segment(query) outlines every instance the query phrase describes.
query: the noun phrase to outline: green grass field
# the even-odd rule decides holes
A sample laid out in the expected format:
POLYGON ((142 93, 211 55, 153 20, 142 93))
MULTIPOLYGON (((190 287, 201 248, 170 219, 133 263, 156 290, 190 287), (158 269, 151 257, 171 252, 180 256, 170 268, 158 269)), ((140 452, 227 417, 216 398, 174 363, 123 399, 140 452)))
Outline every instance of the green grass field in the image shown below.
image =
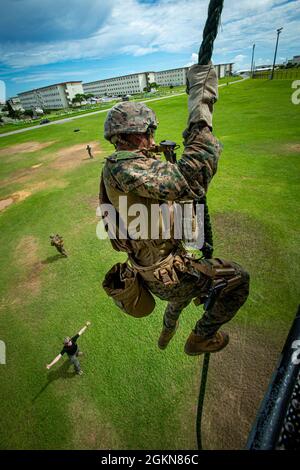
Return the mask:
POLYGON ((78 109, 72 109, 68 108, 50 112, 49 114, 45 114, 39 118, 25 122, 22 120, 15 122, 11 123, 7 123, 1 126, 0 127, 0 134, 2 134, 16 130, 34 126, 39 126, 41 121, 44 119, 48 119, 50 121, 55 121, 63 119, 91 113, 97 111, 111 108, 118 101, 116 100, 110 102, 93 105, 79 107, 78 109))
MULTIPOLYGON (((295 68, 278 69, 275 69, 274 74, 274 79, 278 79, 283 80, 281 79, 292 80, 296 80, 300 78, 300 69, 299 67, 295 68)), ((271 74, 271 73, 270 69, 266 71, 256 71, 254 77, 256 79, 266 79, 268 80, 271 74)))
MULTIPOLYGON (((46 118, 51 121, 54 121, 66 118, 77 116, 82 114, 86 114, 100 110, 107 109, 113 106, 117 101, 113 101, 111 102, 93 105, 83 106, 78 109, 63 109, 52 112, 43 116, 39 119, 28 122, 24 122, 22 121, 14 123, 10 123, 0 126, 0 134, 4 134, 4 133, 33 126, 38 126, 41 120, 46 118)), ((154 94, 150 93, 141 93, 132 96, 131 101, 137 101, 168 96, 173 94, 184 93, 186 88, 185 86, 175 86, 171 89, 168 87, 159 87, 158 91, 154 94)), ((219 79, 219 84, 235 81, 242 79, 238 75, 233 77, 227 77, 219 79)))
MULTIPOLYGON (((183 353, 184 343, 201 311, 192 305, 182 315, 179 330, 166 351, 160 351, 156 344, 161 327, 164 304, 158 300, 154 314, 144 319, 134 319, 117 310, 101 289, 101 281, 109 268, 123 257, 112 250, 108 241, 99 241, 96 236, 96 212, 99 178, 104 157, 113 149, 102 137, 105 113, 0 139, 0 156, 1 200, 11 198, 15 201, 1 213, 0 282, 1 295, 0 338, 7 346, 7 365, 0 365, 0 391, 2 399, 0 449, 194 449, 196 445, 194 423, 202 358, 190 358, 183 353), (60 352, 64 336, 74 334, 88 319, 92 322, 91 328, 78 342, 85 355, 81 361, 84 372, 82 377, 75 376, 67 361, 57 365, 49 373, 44 366, 60 352), (49 243, 49 234, 58 232, 64 236, 69 259, 59 258, 49 243), (87 160, 85 144, 100 141, 100 147, 93 160, 87 160), (39 151, 26 151, 33 141, 40 145, 39 151), (81 132, 73 133, 76 126, 81 132)), ((291 103, 291 82, 287 81, 247 81, 220 89, 220 100, 216 107, 214 132, 225 145, 218 172, 212 183, 208 196, 215 234, 215 255, 239 261, 251 274, 251 293, 248 302, 227 328, 232 338, 227 349, 211 358, 204 418, 203 437, 205 449, 242 448, 295 314, 299 298, 299 220, 297 210, 299 202, 299 127, 300 107, 291 103)), ((156 141, 167 138, 180 142, 187 117, 187 100, 185 95, 151 103, 160 123, 156 141)))

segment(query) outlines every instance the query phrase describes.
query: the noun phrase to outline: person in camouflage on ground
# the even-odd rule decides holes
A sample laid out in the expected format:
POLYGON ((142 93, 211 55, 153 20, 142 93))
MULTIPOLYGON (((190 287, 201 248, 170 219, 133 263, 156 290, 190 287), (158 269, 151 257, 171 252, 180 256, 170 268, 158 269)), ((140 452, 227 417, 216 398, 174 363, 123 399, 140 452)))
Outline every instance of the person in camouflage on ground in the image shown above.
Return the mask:
POLYGON ((58 234, 54 235, 50 235, 50 240, 51 246, 55 246, 58 252, 64 256, 67 257, 67 255, 66 251, 64 247, 64 242, 63 237, 62 237, 58 234))
POLYGON ((92 151, 92 147, 88 144, 86 148, 87 151, 90 159, 93 159, 92 151))
MULTIPOLYGON (((115 145, 116 152, 107 158, 101 177, 100 194, 100 203, 109 202, 120 212, 119 196, 127 196, 128 211, 133 204, 142 203, 149 209, 152 204, 191 201, 200 201, 206 193, 210 182, 216 172, 222 147, 212 132, 212 119, 213 105, 218 99, 218 80, 212 63, 208 65, 193 65, 188 72, 189 111, 188 126, 184 133, 184 153, 176 164, 160 160, 154 152, 155 146, 154 135, 157 124, 155 113, 144 104, 127 102, 118 104, 109 111, 105 124, 105 138, 115 145)), ((249 291, 249 275, 242 267, 235 263, 215 258, 211 260, 201 260, 190 270, 191 263, 181 240, 171 239, 138 239, 128 238, 124 241, 120 236, 115 240, 110 240, 116 250, 127 252, 132 266, 142 277, 149 290, 160 299, 168 301, 163 320, 163 327, 158 342, 160 348, 165 349, 176 331, 179 317, 183 309, 194 299, 201 303, 221 272, 229 282, 234 281, 230 289, 224 289, 214 306, 200 318, 186 341, 185 352, 190 355, 194 355, 222 350, 228 343, 230 337, 219 329, 223 324, 230 321, 247 299, 249 291)), ((128 215, 128 227, 132 218, 128 215)))

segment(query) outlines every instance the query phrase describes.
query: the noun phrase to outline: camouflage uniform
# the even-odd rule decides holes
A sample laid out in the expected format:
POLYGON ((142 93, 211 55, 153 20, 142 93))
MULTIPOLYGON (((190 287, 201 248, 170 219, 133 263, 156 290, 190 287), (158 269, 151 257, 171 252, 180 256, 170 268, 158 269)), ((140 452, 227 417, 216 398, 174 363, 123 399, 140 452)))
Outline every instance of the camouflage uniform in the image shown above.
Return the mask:
POLYGON ((55 246, 58 252, 67 257, 67 254, 64 247, 64 243, 63 239, 60 235, 56 234, 57 235, 51 235, 50 238, 51 242, 51 246, 55 246))
MULTIPOLYGON (((188 128, 184 133, 184 153, 176 164, 162 161, 146 150, 126 151, 118 151, 108 158, 103 170, 101 184, 105 189, 107 198, 119 212, 118 198, 122 195, 128 197, 128 209, 132 204, 143 203, 148 209, 152 204, 188 201, 200 201, 206 193, 210 182, 217 170, 218 161, 222 148, 219 142, 212 133, 211 127, 212 105, 217 100, 217 78, 210 64, 196 70, 196 84, 190 83, 189 116, 188 128), (201 83, 203 72, 207 81, 207 89, 198 91, 196 87, 201 83), (197 100, 201 102, 202 107, 198 109, 197 100)), ((164 326, 172 331, 176 326, 176 322, 182 310, 195 298, 203 298, 214 281, 199 271, 196 275, 178 272, 179 284, 172 286, 167 286, 158 281, 147 281, 147 285, 151 292, 168 303, 164 316, 164 326)), ((234 275, 240 275, 239 283, 230 291, 220 296, 211 311, 205 313, 197 323, 194 331, 201 336, 209 338, 225 323, 231 319, 247 299, 249 288, 249 276, 237 263, 226 263, 234 269, 234 275)), ((168 239, 148 239, 139 240, 129 239, 126 243, 116 246, 119 250, 128 252, 139 266, 151 266, 177 251, 183 253, 184 249, 180 240, 168 239)), ((122 103, 122 107, 113 107, 111 113, 117 113, 120 134, 127 124, 126 133, 145 133, 142 117, 144 104, 136 104, 132 128, 128 126, 132 116, 128 114, 132 109, 132 103, 122 103)), ((112 120, 108 116, 105 126, 106 138, 110 138, 114 130, 111 125, 112 120)), ((153 120, 148 107, 148 125, 152 126, 153 120)), ((210 266, 213 261, 201 260, 202 265, 210 266)))
MULTIPOLYGON (((203 196, 211 179, 216 172, 221 146, 208 127, 195 126, 186 135, 184 153, 176 165, 159 160, 143 153, 117 152, 107 159, 103 172, 104 183, 109 198, 114 200, 112 193, 114 188, 124 195, 133 195, 135 203, 140 202, 145 204, 169 201, 176 201, 180 202, 184 200, 199 199, 203 196)), ((180 284, 169 288, 158 282, 146 282, 151 292, 160 298, 169 302, 164 315, 164 325, 169 329, 175 328, 176 322, 182 310, 195 298, 206 293, 210 287, 211 281, 200 273, 198 277, 187 274, 180 275, 180 284)), ((208 337, 214 334, 222 324, 230 320, 248 297, 249 276, 237 263, 231 263, 237 274, 241 275, 241 284, 218 300, 211 312, 207 312, 197 323, 195 329, 197 333, 208 337)), ((177 240, 135 240, 130 242, 135 261, 142 266, 149 266, 167 256, 177 248, 182 251, 181 242, 177 240)), ((210 261, 201 261, 205 264, 210 261)))
MULTIPOLYGON (((186 273, 180 280, 180 284, 167 289, 161 287, 161 284, 149 282, 147 284, 152 293, 156 295, 163 300, 167 300, 168 304, 164 316, 164 325, 169 329, 174 329, 177 321, 183 309, 187 307, 193 299, 205 296, 208 292, 212 282, 203 275, 199 275, 198 279, 186 273)), ((216 302, 211 311, 206 311, 200 320, 195 325, 194 331, 203 337, 212 337, 217 330, 226 322, 230 321, 247 299, 249 291, 249 275, 236 263, 230 262, 231 266, 235 268, 237 274, 241 274, 241 279, 239 284, 236 288, 221 296, 216 302)), ((211 263, 207 259, 201 263, 211 263)))
POLYGON ((91 146, 88 144, 86 148, 87 152, 88 150, 88 154, 91 160, 92 158, 93 160, 92 150, 91 146))

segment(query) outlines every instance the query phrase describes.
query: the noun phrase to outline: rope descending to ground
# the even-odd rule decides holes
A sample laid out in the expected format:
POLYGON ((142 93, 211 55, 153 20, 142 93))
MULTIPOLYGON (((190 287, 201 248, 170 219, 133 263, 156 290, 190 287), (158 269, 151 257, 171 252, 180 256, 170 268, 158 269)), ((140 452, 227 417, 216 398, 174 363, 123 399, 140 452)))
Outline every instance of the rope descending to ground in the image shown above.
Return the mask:
POLYGON ((196 426, 197 442, 198 450, 203 450, 202 443, 201 430, 201 426, 203 410, 204 401, 206 389, 206 385, 209 365, 210 355, 211 354, 207 353, 204 356, 202 368, 201 382, 198 401, 197 412, 196 426))
MULTIPOLYGON (((223 8, 224 0, 210 0, 208 11, 208 15, 203 34, 203 40, 199 51, 198 60, 198 65, 207 65, 210 61, 212 57, 214 42, 217 35, 223 8)), ((203 407, 205 395, 210 356, 207 352, 204 356, 202 368, 201 382, 198 400, 196 428, 198 449, 202 451, 202 439, 201 435, 202 429, 202 421, 203 407)), ((204 233, 205 243, 202 251, 204 258, 211 258, 213 255, 213 238, 212 229, 206 197, 203 198, 204 208, 204 233)))
POLYGON ((214 42, 217 35, 220 22, 221 15, 223 8, 224 0, 211 0, 209 6, 208 13, 208 17, 205 26, 203 34, 203 40, 199 51, 198 60, 199 65, 207 65, 211 59, 213 51, 214 42))

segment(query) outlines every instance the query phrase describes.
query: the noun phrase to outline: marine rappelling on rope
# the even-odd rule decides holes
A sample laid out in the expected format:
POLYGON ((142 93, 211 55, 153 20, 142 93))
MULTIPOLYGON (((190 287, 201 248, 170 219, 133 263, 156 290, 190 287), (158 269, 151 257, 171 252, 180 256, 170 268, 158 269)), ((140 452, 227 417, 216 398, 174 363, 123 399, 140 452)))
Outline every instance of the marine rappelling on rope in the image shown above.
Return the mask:
POLYGON ((107 274, 103 283, 104 289, 123 312, 136 318, 151 314, 155 307, 154 296, 168 302, 164 313, 162 329, 157 344, 162 351, 166 349, 178 330, 180 313, 194 300, 198 304, 204 304, 204 312, 194 326, 185 342, 184 351, 189 357, 221 351, 228 345, 229 335, 220 329, 222 325, 230 321, 245 302, 249 293, 249 274, 237 263, 213 257, 213 239, 206 198, 210 183, 217 171, 222 146, 213 132, 213 110, 218 98, 218 77, 211 60, 214 41, 216 37, 223 5, 223 1, 212 0, 209 6, 208 17, 199 54, 199 64, 192 65, 187 72, 188 120, 184 134, 184 150, 177 162, 175 156, 176 143, 168 140, 162 141, 160 147, 155 144, 155 132, 159 123, 154 112, 143 103, 133 102, 118 103, 108 112, 105 124, 105 136, 115 147, 114 153, 107 158, 102 173, 100 187, 100 207, 112 206, 116 213, 114 227, 103 209, 104 226, 109 227, 108 232, 116 235, 111 241, 113 249, 127 253, 128 261, 114 266, 107 274), (201 257, 197 258, 187 251, 184 236, 176 237, 174 232, 178 222, 185 223, 185 213, 180 220, 175 220, 175 204, 183 205, 187 202, 194 204, 204 204, 204 243, 201 257), (136 204, 144 205, 145 219, 139 224, 152 228, 143 236, 128 231, 133 224, 136 204), (169 234, 164 235, 160 229, 165 225, 161 211, 156 216, 152 210, 154 205, 167 206, 174 215, 169 234), (168 162, 161 160, 155 153, 157 147, 162 148, 168 162), (121 210, 124 197, 127 202, 126 214, 121 210), (158 229, 158 236, 151 235, 153 226, 158 229))
MULTIPOLYGON (((211 60, 213 52, 214 42, 217 36, 218 30, 220 23, 224 0, 211 0, 209 4, 207 21, 206 22, 203 33, 203 40, 199 50, 198 59, 198 65, 207 65, 211 60)), ((198 400, 196 424, 197 447, 200 451, 202 448, 202 423, 203 409, 209 365, 210 357, 210 353, 206 353, 203 360, 201 381, 198 400)), ((212 228, 207 201, 206 197, 201 201, 204 205, 204 244, 202 249, 203 257, 208 259, 213 256, 213 237, 212 228)), ((217 293, 213 291, 209 295, 205 308, 212 308, 220 292, 217 293)))

